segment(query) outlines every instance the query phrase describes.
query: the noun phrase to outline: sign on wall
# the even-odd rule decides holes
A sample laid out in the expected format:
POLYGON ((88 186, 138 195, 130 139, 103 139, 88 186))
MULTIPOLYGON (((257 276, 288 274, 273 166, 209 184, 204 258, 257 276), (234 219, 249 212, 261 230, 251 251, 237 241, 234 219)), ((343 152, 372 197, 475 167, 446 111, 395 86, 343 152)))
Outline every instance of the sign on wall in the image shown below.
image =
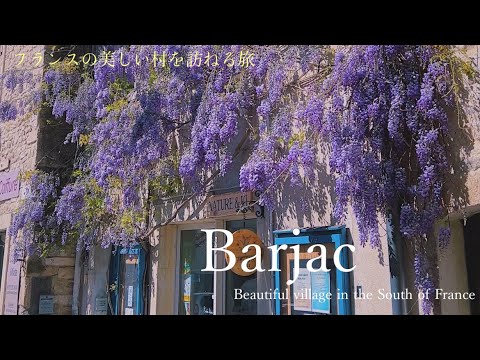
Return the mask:
POLYGON ((293 286, 294 306, 294 310, 298 311, 322 313, 331 313, 330 304, 330 300, 325 297, 330 293, 330 273, 321 271, 317 272, 311 272, 305 268, 300 268, 299 271, 298 277, 293 286))
POLYGON ((54 314, 54 297, 50 295, 41 295, 39 301, 39 309, 38 314, 49 315, 54 314))
POLYGON ((239 209, 249 204, 253 197, 252 192, 233 192, 235 193, 230 193, 215 195, 211 196, 208 200, 207 207, 207 216, 210 217, 220 216, 235 215, 239 209))
POLYGON ((4 315, 18 315, 18 301, 19 285, 21 265, 21 261, 14 261, 13 256, 9 256, 9 260, 7 269, 6 284, 5 292, 4 311, 4 315))
POLYGON ((321 271, 319 272, 311 273, 311 290, 313 295, 311 307, 312 307, 312 312, 325 313, 329 313, 331 312, 329 300, 325 300, 324 296, 330 293, 330 273, 321 271), (322 294, 322 297, 319 296, 315 297, 315 294, 318 295, 322 294))
POLYGON ((96 315, 107 315, 108 303, 108 301, 106 297, 97 298, 95 300, 95 311, 96 315))
MULTIPOLYGON (((236 262, 231 271, 236 274, 240 276, 249 276, 253 274, 255 266, 255 261, 251 260, 245 266, 250 270, 253 272, 246 272, 240 267, 244 259, 250 258, 255 255, 255 249, 251 248, 245 253, 242 252, 245 246, 254 244, 259 246, 262 248, 263 244, 261 240, 256 233, 248 229, 242 229, 234 232, 233 235, 233 242, 227 249, 234 253, 236 258, 236 262)), ((229 260, 227 252, 225 253, 225 257, 227 264, 229 260)))
POLYGON ((14 171, 0 173, 0 201, 6 200, 12 198, 18 197, 19 193, 20 185, 19 174, 19 170, 12 170, 14 171))

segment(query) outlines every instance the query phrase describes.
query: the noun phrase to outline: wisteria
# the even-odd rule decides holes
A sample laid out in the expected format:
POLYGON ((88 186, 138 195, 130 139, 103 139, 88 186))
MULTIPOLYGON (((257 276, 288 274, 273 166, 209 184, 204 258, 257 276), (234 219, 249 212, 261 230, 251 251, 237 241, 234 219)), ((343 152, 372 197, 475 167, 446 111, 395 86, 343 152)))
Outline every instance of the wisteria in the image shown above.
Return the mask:
POLYGON ((0 121, 6 121, 13 120, 16 118, 17 114, 17 110, 15 106, 11 103, 6 101, 1 103, 0 104, 0 121))
MULTIPOLYGON (((330 162, 331 169, 337 174, 335 191, 338 195, 335 214, 343 219, 348 204, 352 205, 360 229, 360 243, 364 245, 368 241, 372 246, 380 249, 378 213, 387 213, 396 206, 400 206, 400 234, 415 244, 416 253, 415 270, 418 289, 431 293, 435 284, 430 274, 429 264, 423 247, 417 244, 426 236, 431 236, 436 222, 445 212, 442 194, 447 175, 453 164, 448 163, 446 153, 448 142, 448 111, 454 102, 454 96, 451 65, 447 58, 440 56, 446 49, 430 46, 359 46, 338 51, 336 65, 329 79, 324 83, 325 97, 332 104, 326 110, 323 132, 332 143, 330 162)), ((440 235, 442 247, 448 242, 449 232, 441 230, 440 235)), ((429 314, 432 304, 430 299, 424 302, 424 311, 429 314)))
POLYGON ((50 244, 55 241, 59 228, 57 227, 55 214, 52 210, 58 197, 58 190, 60 183, 60 179, 54 175, 38 171, 38 172, 26 174, 25 177, 29 185, 26 191, 24 204, 15 215, 13 219, 12 224, 9 228, 9 233, 15 241, 14 254, 15 258, 19 259, 23 257, 24 249, 30 255, 34 253, 38 253, 44 250, 44 246, 50 244), (20 230, 22 236, 18 237, 20 230))
POLYGON ((43 91, 40 87, 41 79, 41 74, 27 70, 17 69, 10 69, 0 74, 0 84, 3 90, 2 101, 0 101, 0 122, 14 120, 37 110, 42 102, 43 91))
POLYGON ((432 276, 431 267, 425 255, 422 251, 417 250, 415 254, 414 263, 415 280, 415 284, 418 290, 422 292, 424 295, 421 305, 423 313, 426 314, 430 314, 433 309, 433 301, 435 290, 435 282, 432 276))
MULTIPOLYGON (((379 228, 381 220, 397 209, 399 213, 399 234, 414 244, 416 284, 421 291, 432 291, 434 283, 424 248, 418 244, 433 236, 435 223, 445 214, 443 200, 446 178, 451 169, 447 156, 449 134, 448 113, 456 104, 454 75, 460 78, 452 64, 453 50, 447 46, 348 46, 336 48, 327 46, 227 46, 148 45, 119 47, 111 54, 118 65, 86 67, 61 61, 45 69, 43 95, 56 118, 63 118, 73 129, 64 141, 78 144, 79 153, 73 166, 65 169, 61 176, 39 172, 30 178, 30 190, 11 227, 11 236, 18 236, 27 248, 34 251, 53 243, 78 242, 88 247, 96 244, 129 246, 141 242, 149 231, 147 205, 154 191, 169 195, 192 191, 199 194, 207 190, 215 176, 232 176, 228 171, 243 143, 250 143, 252 151, 240 170, 238 182, 242 190, 261 191, 260 203, 274 209, 280 185, 288 180, 291 186, 302 186, 316 169, 319 144, 328 145, 329 169, 335 180, 336 201, 333 213, 338 223, 343 222, 350 204, 357 221, 360 245, 371 244, 383 262, 379 228), (157 54, 173 54, 187 63, 193 54, 216 54, 220 60, 214 68, 203 63, 178 66, 172 59, 160 61, 157 54), (222 60, 247 51, 256 55, 251 66, 222 60), (119 66, 121 62, 137 63, 133 66, 119 66), (138 58, 151 60, 138 63, 138 58)), ((0 103, 0 122, 16 119, 18 110, 12 103, 0 103)), ((28 79, 13 75, 4 79, 6 87, 15 89, 28 79)), ((438 241, 441 247, 448 246, 449 228, 441 228, 438 241)), ((433 305, 426 300, 423 311, 430 313, 433 305)), ((36 92, 34 104, 40 103, 36 92)))

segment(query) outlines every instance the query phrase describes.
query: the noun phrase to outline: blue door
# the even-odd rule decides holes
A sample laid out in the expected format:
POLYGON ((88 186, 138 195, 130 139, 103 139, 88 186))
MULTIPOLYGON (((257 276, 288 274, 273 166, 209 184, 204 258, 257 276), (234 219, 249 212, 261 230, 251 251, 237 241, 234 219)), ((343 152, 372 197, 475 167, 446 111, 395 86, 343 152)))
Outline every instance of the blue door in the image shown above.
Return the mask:
MULTIPOLYGON (((295 236, 292 230, 286 230, 274 231, 274 241, 275 245, 287 244, 288 246, 299 245, 300 251, 298 278, 291 286, 286 284, 287 280, 293 279, 294 259, 294 254, 292 250, 284 251, 279 251, 277 262, 281 271, 275 271, 275 291, 278 295, 275 298, 276 315, 313 315, 332 314, 347 315, 351 314, 351 304, 350 273, 343 272, 336 268, 333 261, 333 254, 336 249, 347 242, 345 225, 338 227, 325 227, 305 229, 301 230, 299 235, 295 236), (319 253, 310 253, 306 250, 313 244, 323 244, 327 251, 327 258, 326 265, 330 272, 309 272, 306 267, 308 260, 318 257, 319 253)), ((342 249, 340 256, 340 264, 347 269, 350 261, 347 250, 342 249)), ((319 268, 319 260, 315 260, 312 264, 314 268, 319 268)))
POLYGON ((145 272, 145 251, 140 245, 130 248, 119 248, 112 254, 110 266, 110 298, 112 306, 110 313, 116 315, 143 315, 145 306, 144 292, 145 272))

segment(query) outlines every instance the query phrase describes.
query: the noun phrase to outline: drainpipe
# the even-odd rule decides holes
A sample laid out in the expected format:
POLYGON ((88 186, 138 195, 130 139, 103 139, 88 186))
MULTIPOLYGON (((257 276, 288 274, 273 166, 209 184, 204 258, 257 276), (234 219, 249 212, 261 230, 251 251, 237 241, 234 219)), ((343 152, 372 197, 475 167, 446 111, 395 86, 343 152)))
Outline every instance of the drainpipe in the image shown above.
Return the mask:
POLYGON ((73 291, 72 308, 72 315, 79 315, 79 296, 82 273, 81 257, 83 250, 83 244, 80 239, 76 248, 75 260, 74 277, 73 291))
MULTIPOLYGON (((269 230, 269 236, 272 242, 268 245, 274 245, 274 241, 275 241, 274 237, 274 233, 273 233, 275 229, 274 222, 273 210, 268 210, 269 216, 268 214, 269 230)), ((270 301, 270 315, 275 315, 275 300, 271 300, 273 301, 270 301)), ((271 285, 271 289, 275 289, 275 278, 274 276, 270 276, 271 285)))
MULTIPOLYGON (((386 219, 387 240, 390 271, 390 277, 391 293, 400 293, 405 290, 405 274, 404 270, 402 245, 399 239, 399 236, 395 236, 394 226, 392 226, 392 215, 389 215, 386 219)), ((392 315, 402 315, 406 314, 406 299, 392 299, 392 315)))
MULTIPOLYGON (((3 45, 0 51, 1 51, 3 57, 2 58, 2 65, 0 74, 3 74, 5 70, 6 59, 7 45, 3 45)), ((0 102, 2 99, 3 87, 4 86, 0 86, 0 102)), ((3 85, 3 83, 1 84, 3 85)))

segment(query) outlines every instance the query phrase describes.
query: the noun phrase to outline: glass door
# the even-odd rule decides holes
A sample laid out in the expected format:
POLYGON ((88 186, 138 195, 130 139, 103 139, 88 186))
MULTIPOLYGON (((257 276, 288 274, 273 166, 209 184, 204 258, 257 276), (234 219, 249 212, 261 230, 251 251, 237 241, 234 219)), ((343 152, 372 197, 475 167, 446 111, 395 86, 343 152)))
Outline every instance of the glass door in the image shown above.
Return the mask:
MULTIPOLYGON (((333 227, 325 227, 302 229, 299 234, 294 235, 292 230, 280 230, 274 231, 274 245, 288 245, 289 249, 280 251, 277 258, 280 270, 275 272, 275 291, 279 294, 275 299, 275 311, 277 315, 317 315, 330 314, 347 315, 351 314, 351 296, 350 279, 351 273, 343 272, 336 268, 333 259, 335 251, 342 245, 347 243, 346 226, 337 226, 333 227), (314 244, 322 244, 326 251, 326 267, 331 271, 308 271, 307 262, 320 255, 318 246, 310 254, 307 250, 314 244), (294 268, 296 260, 298 260, 298 276, 292 285, 287 286, 287 281, 294 278, 294 268), (299 245, 298 259, 295 259, 295 254, 291 246, 299 245)), ((340 265, 347 269, 352 260, 344 249, 339 256, 340 265)), ((312 262, 312 268, 316 269, 320 268, 319 258, 312 262)))
POLYGON ((181 230, 180 237, 180 255, 179 298, 178 315, 214 315, 214 285, 215 277, 213 272, 205 272, 200 270, 206 267, 206 233, 197 228, 190 230, 181 230))
MULTIPOLYGON (((333 260, 334 247, 333 243, 326 243, 327 253, 330 255, 326 263, 331 272, 310 272, 307 268, 307 262, 311 259, 318 257, 321 254, 317 251, 308 254, 307 250, 310 245, 304 244, 300 245, 299 267, 297 280, 291 285, 287 287, 286 282, 294 277, 294 255, 293 250, 283 251, 280 254, 281 284, 281 292, 287 296, 281 298, 281 315, 308 315, 337 314, 336 272, 333 260)), ((317 259, 312 262, 312 268, 320 268, 320 260, 317 259)))
POLYGON ((145 268, 145 252, 141 246, 137 246, 132 248, 117 248, 111 258, 110 273, 110 296, 111 306, 110 313, 116 315, 142 315, 144 312, 144 296, 143 296, 145 268))
MULTIPOLYGON (((242 289, 243 292, 257 292, 257 274, 256 272, 248 276, 241 276, 234 273, 234 272, 230 270, 226 272, 226 282, 225 286, 226 290, 225 295, 225 305, 226 303, 225 312, 228 315, 257 315, 257 300, 247 299, 249 300, 241 299, 235 299, 235 289, 242 289)), ((238 230, 245 229, 252 230, 255 234, 257 231, 257 219, 249 219, 247 220, 242 220, 226 221, 226 229, 233 233, 238 230)))

